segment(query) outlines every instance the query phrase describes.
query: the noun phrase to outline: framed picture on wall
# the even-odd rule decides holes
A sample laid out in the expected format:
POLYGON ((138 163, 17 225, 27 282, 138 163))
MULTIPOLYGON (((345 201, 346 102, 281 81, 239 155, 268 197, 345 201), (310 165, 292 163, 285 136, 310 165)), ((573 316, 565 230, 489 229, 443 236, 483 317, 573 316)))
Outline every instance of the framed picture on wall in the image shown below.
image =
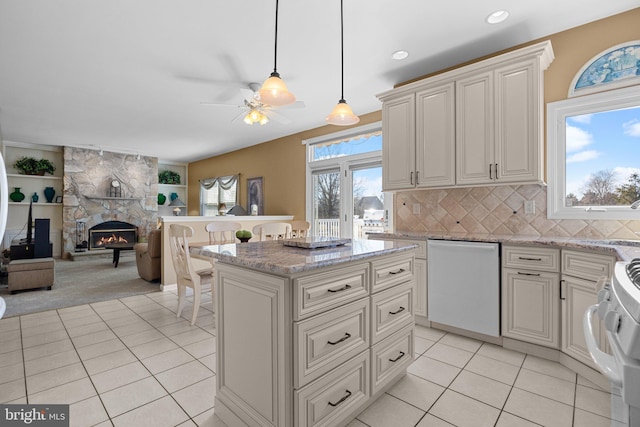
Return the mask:
POLYGON ((256 177, 247 179, 247 211, 252 215, 264 215, 263 185, 263 177, 256 177))

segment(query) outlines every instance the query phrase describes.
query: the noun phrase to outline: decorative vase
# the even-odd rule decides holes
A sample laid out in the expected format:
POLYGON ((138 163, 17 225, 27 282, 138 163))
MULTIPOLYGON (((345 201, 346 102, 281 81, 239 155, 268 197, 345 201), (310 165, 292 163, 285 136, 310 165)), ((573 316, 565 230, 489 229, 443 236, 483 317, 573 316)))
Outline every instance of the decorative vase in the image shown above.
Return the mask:
POLYGON ((52 187, 47 187, 44 189, 44 193, 47 203, 52 203, 55 195, 55 189, 52 187))
POLYGON ((158 205, 164 205, 164 204, 166 201, 166 197, 163 193, 159 193, 158 196, 158 205))
POLYGON ((15 188, 14 192, 9 195, 9 198, 14 202, 20 202, 25 199, 25 195, 21 192, 20 191, 20 187, 15 187, 15 188))
POLYGON ((39 199, 38 193, 34 192, 31 198, 31 199, 33 203, 37 203, 39 199))
POLYGON ((178 198, 178 194, 176 192, 172 192, 170 195, 170 200, 173 201, 177 199, 178 198))
POLYGON ((244 243, 248 242, 251 238, 247 238, 243 237, 241 238, 237 238, 239 239, 241 243, 244 243))

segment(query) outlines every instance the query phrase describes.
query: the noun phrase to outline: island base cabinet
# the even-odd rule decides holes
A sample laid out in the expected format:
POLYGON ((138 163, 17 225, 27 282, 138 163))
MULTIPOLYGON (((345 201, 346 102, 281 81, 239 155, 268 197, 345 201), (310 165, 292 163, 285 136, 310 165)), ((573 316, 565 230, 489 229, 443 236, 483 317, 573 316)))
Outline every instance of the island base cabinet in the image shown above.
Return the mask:
POLYGON ((291 426, 290 409, 292 390, 290 386, 292 359, 290 324, 290 294, 287 279, 238 268, 219 263, 216 267, 216 283, 214 291, 216 307, 217 349, 216 414, 220 405, 225 405, 220 417, 229 426, 240 425, 271 426, 276 427, 291 426), (237 419, 230 414, 226 415, 227 411, 233 413, 237 419))
POLYGON ((352 419, 362 409, 362 405, 366 403, 370 396, 369 389, 369 349, 365 351, 333 371, 299 390, 295 392, 295 426, 304 427, 335 426, 352 419))

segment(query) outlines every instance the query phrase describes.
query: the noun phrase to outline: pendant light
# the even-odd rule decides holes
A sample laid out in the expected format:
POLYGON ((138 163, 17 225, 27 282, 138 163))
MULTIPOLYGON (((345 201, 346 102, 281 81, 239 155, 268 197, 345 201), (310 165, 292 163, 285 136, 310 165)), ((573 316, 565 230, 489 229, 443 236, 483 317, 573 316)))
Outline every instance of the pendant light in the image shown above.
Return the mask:
POLYGON ((296 99, 294 95, 290 92, 288 90, 284 82, 277 71, 276 62, 277 64, 277 37, 278 15, 278 0, 276 0, 275 36, 274 63, 274 69, 269 78, 266 79, 259 91, 260 99, 261 102, 272 106, 282 106, 292 104, 296 99))
POLYGON ((341 97, 334 109, 326 119, 326 121, 330 124, 341 126, 346 126, 355 124, 359 122, 359 117, 354 114, 350 107, 346 102, 344 98, 344 57, 343 12, 343 0, 340 1, 341 9, 341 97))

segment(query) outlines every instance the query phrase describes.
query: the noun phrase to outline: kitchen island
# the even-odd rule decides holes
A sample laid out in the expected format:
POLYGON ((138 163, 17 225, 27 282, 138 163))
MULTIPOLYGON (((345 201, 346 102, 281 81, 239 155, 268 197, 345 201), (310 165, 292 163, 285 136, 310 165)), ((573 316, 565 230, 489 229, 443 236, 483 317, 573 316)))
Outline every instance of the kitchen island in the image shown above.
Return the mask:
POLYGON ((195 257, 216 259, 215 309, 216 313, 217 374, 215 412, 228 426, 249 425, 286 427, 291 426, 341 426, 346 424, 403 376, 414 357, 413 330, 413 294, 415 285, 414 256, 415 245, 380 241, 355 240, 350 243, 330 248, 310 249, 285 246, 279 241, 225 245, 193 246, 190 253, 195 257))

